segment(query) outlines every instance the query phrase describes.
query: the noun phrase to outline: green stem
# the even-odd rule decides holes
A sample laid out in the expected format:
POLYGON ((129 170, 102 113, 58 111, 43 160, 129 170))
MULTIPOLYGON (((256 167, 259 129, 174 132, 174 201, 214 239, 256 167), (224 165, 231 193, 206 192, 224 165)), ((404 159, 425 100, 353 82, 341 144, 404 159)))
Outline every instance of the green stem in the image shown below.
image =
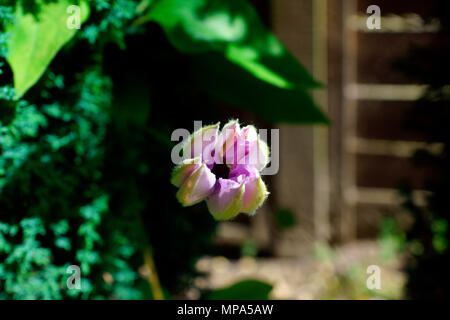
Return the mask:
POLYGON ((164 297, 162 289, 160 285, 159 279, 150 248, 145 249, 144 257, 144 261, 148 271, 149 272, 147 277, 153 296, 155 300, 164 300, 164 297))

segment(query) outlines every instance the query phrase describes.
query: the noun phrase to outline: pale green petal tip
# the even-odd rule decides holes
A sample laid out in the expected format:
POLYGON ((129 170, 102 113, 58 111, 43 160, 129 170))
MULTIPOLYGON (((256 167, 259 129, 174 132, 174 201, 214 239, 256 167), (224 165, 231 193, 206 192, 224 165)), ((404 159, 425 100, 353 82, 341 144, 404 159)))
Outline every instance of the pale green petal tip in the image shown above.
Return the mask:
POLYGON ((235 124, 239 130, 240 128, 239 120, 237 119, 232 119, 230 120, 223 126, 222 130, 223 132, 230 127, 234 126, 235 124))
POLYGON ((193 202, 188 201, 189 198, 192 192, 194 186, 201 172, 201 170, 204 166, 204 164, 203 164, 198 168, 197 168, 186 181, 182 184, 180 188, 176 194, 176 197, 180 204, 184 207, 191 206, 196 204, 202 201, 203 199, 193 202), (187 180, 190 180, 191 186, 187 185, 188 181, 187 180))
POLYGON ((269 162, 270 158, 270 150, 266 142, 258 137, 258 148, 261 148, 262 150, 263 155, 265 158, 263 162, 263 168, 266 167, 269 162))
POLYGON ((185 207, 194 205, 204 200, 211 192, 215 182, 208 178, 209 176, 214 176, 209 170, 204 163, 203 163, 184 181, 177 193, 176 197, 180 204, 185 207), (206 184, 202 182, 207 182, 206 184))
POLYGON ((262 206, 262 205, 267 198, 269 194, 269 193, 265 184, 263 180, 262 180, 260 176, 256 181, 256 190, 257 190, 253 201, 248 204, 244 207, 242 208, 242 212, 247 214, 249 215, 253 215, 255 214, 257 209, 262 206))
POLYGON ((220 122, 216 122, 218 123, 207 126, 202 127, 197 130, 189 136, 182 148, 183 152, 183 156, 186 156, 188 150, 192 145, 195 141, 196 138, 201 137, 203 140, 203 136, 207 131, 211 130, 215 130, 214 135, 217 135, 220 127, 220 122))
POLYGON ((206 132, 210 130, 214 130, 214 129, 218 131, 218 130, 220 126, 220 122, 218 122, 218 123, 206 126, 203 127, 194 132, 191 136, 191 140, 195 137, 202 135, 206 132))
POLYGON ((190 203, 186 201, 185 200, 186 195, 186 191, 183 192, 181 188, 176 194, 176 197, 179 203, 184 207, 188 207, 196 204, 201 201, 199 201, 194 203, 190 203))
POLYGON ((246 126, 242 129, 247 131, 247 135, 246 138, 251 140, 252 138, 257 139, 258 139, 258 135, 256 127, 252 125, 248 125, 246 126))
POLYGON ((183 162, 178 165, 174 168, 172 172, 170 181, 174 186, 178 187, 182 186, 181 185, 195 169, 198 169, 196 167, 200 165, 201 161, 200 162, 200 157, 195 157, 197 158, 183 160, 183 162))

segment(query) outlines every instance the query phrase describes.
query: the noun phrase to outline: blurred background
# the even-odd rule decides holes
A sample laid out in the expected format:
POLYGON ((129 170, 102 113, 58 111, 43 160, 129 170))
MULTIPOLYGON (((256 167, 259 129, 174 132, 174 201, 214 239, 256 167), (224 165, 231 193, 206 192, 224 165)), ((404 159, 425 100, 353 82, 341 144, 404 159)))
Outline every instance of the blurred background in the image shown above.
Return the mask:
POLYGON ((449 44, 448 32, 444 35, 449 9, 437 1, 300 1, 260 1, 254 2, 280 39, 326 88, 315 92, 315 98, 331 119, 330 127, 280 126, 280 172, 270 179, 271 198, 255 217, 220 223, 215 241, 222 247, 224 257, 210 257, 201 260, 196 267, 212 274, 208 281, 198 280, 203 287, 220 287, 241 277, 256 276, 264 278, 274 285, 272 296, 283 299, 293 299, 442 298, 448 294, 448 280, 440 265, 445 263, 448 236, 446 195, 439 201, 437 193, 445 192, 446 142, 446 125, 441 122, 447 114, 448 94, 440 95, 448 82, 448 62, 444 56, 449 44), (371 264, 381 267, 381 290, 370 290, 366 287, 367 269, 371 264), (374 3, 381 8, 381 29, 370 30, 366 24, 368 17, 367 8, 374 3))
MULTIPOLYGON (((323 87, 307 91, 330 121, 328 125, 312 119, 292 119, 276 112, 286 102, 273 93, 266 108, 257 90, 228 92, 214 87, 207 96, 201 91, 211 84, 233 88, 233 77, 218 67, 217 56, 185 51, 194 44, 177 42, 180 30, 168 31, 165 24, 143 23, 135 8, 147 1, 108 1, 91 1, 91 15, 75 38, 55 58, 40 80, 18 101, 6 96, 13 74, 4 58, 0 85, 4 86, 0 107, 2 131, 7 136, 12 124, 20 131, 1 141, 0 254, 0 299, 150 299, 154 298, 185 299, 391 299, 446 298, 449 294, 448 262, 450 169, 448 154, 449 130, 449 6, 447 1, 285 0, 249 0, 264 24, 323 87), (193 120, 225 123, 230 117, 261 128, 280 128, 280 167, 277 175, 264 177, 271 195, 254 216, 239 215, 235 220, 216 223, 203 204, 183 209, 175 200, 176 189, 169 184, 170 169, 171 131, 179 127, 193 131, 193 120), (67 265, 81 265, 82 290, 65 290, 67 265), (381 29, 367 28, 367 7, 375 4, 381 9, 381 29), (378 266, 381 286, 373 289, 367 281, 373 274, 367 267, 378 266)), ((248 30, 259 30, 259 24, 253 24, 248 30)))

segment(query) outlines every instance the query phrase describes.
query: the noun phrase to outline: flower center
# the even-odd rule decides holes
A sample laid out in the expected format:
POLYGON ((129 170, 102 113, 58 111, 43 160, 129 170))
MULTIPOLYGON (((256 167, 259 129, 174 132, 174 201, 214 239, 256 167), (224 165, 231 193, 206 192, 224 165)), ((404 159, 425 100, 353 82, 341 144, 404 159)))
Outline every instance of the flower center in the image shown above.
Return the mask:
POLYGON ((211 171, 215 175, 217 179, 222 178, 227 179, 229 176, 230 169, 229 168, 226 164, 214 164, 214 165, 211 171))

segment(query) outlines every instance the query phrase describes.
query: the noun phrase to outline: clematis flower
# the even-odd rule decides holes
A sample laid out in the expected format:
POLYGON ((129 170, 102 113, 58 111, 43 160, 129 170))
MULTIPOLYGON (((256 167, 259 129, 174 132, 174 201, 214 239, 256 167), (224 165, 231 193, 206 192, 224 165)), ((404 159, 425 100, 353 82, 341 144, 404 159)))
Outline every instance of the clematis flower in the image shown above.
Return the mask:
POLYGON ((179 188, 176 197, 183 206, 192 206, 206 199, 208 209, 216 220, 228 220, 241 213, 254 214, 268 196, 267 188, 261 177, 260 172, 269 163, 269 150, 267 144, 259 138, 255 127, 250 125, 241 129, 237 120, 231 120, 219 131, 220 123, 203 127, 192 134, 183 147, 183 155, 185 160, 174 168, 171 179, 171 183, 179 188))

